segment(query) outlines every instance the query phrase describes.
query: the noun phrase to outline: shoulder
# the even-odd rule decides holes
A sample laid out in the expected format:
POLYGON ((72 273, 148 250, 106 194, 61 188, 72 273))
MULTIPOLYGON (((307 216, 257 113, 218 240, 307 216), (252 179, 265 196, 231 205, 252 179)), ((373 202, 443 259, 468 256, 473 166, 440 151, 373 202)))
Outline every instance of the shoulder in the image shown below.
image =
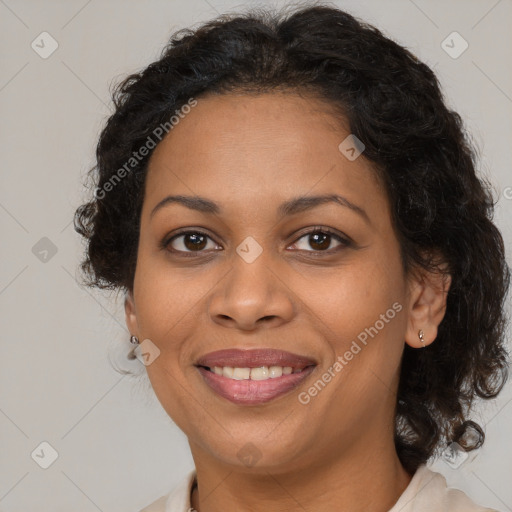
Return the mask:
POLYGON ((462 491, 454 488, 448 487, 445 477, 441 474, 431 470, 425 465, 421 465, 417 470, 409 484, 396 503, 389 512, 458 512, 497 512, 495 510, 483 507, 474 502, 462 491))
POLYGON ((144 508, 139 511, 140 512, 164 512, 165 510, 165 503, 167 500, 169 495, 165 495, 153 502, 151 504, 144 508))
POLYGON ((191 508, 190 497, 191 489, 195 480, 196 474, 195 469, 190 471, 170 493, 166 494, 139 511, 140 512, 188 512, 191 508))

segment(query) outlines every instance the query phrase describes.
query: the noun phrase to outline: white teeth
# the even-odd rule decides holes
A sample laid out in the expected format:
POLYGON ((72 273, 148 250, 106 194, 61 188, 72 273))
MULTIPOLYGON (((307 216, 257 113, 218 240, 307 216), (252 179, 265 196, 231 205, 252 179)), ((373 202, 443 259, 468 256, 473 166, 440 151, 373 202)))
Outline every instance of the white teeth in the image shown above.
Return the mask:
POLYGON ((222 369, 224 377, 233 378, 234 367, 223 367, 222 369))
POLYGON ((264 366, 255 368, 229 367, 230 366, 223 367, 215 366, 211 369, 215 374, 236 380, 267 380, 270 378, 275 378, 294 373, 298 373, 302 371, 302 369, 298 369, 294 372, 292 367, 270 366, 271 367, 264 366))
POLYGON ((283 372, 283 368, 279 366, 272 366, 270 367, 269 368, 269 376, 270 378, 274 378, 282 376, 283 372))
POLYGON ((233 370, 233 374, 232 378, 238 380, 250 379, 250 368, 241 368, 235 367, 233 370))
POLYGON ((250 374, 250 379, 253 380, 267 380, 269 377, 269 368, 265 366, 257 368, 252 368, 250 374))

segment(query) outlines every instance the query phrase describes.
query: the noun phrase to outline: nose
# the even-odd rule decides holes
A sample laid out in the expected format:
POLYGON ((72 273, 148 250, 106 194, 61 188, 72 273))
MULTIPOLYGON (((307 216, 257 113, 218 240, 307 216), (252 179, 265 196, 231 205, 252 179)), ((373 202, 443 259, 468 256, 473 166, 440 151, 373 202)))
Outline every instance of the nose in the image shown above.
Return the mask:
POLYGON ((293 317, 295 309, 291 291, 277 274, 277 269, 270 268, 267 260, 261 256, 250 264, 240 258, 234 262, 232 269, 221 282, 221 286, 216 287, 209 303, 209 313, 212 321, 220 325, 246 331, 251 331, 264 327, 277 327, 290 321, 293 317))

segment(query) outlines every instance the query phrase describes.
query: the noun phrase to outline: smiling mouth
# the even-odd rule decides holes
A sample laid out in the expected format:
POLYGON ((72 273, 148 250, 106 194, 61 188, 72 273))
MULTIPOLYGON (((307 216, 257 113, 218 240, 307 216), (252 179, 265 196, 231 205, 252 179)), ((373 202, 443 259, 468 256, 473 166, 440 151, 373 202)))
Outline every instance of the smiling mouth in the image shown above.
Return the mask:
POLYGON ((301 369, 289 367, 272 366, 268 367, 214 367, 196 366, 208 388, 218 396, 234 404, 242 406, 255 406, 267 403, 289 393, 303 383, 314 370, 317 365, 309 365, 301 369))
POLYGON ((300 373, 310 366, 312 365, 297 367, 287 366, 279 366, 275 365, 271 366, 249 367, 214 366, 212 367, 202 366, 198 366, 211 372, 229 379, 236 380, 254 380, 261 381, 278 378, 284 375, 288 375, 300 373))
POLYGON ((261 405, 277 398, 289 392, 301 384, 313 371, 317 365, 316 361, 308 357, 285 351, 270 348, 252 349, 237 349, 233 348, 212 352, 201 357, 197 360, 195 365, 209 389, 217 395, 238 405, 261 405))

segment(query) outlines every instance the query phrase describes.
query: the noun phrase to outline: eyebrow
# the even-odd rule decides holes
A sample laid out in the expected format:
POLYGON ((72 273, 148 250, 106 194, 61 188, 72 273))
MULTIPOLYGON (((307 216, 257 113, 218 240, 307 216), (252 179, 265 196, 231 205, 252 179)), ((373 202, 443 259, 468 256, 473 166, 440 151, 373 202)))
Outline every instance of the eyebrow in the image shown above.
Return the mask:
MULTIPOLYGON (((300 196, 287 201, 281 204, 278 208, 277 212, 280 217, 289 216, 306 211, 326 203, 334 203, 350 209, 362 217, 368 224, 372 224, 365 210, 359 206, 353 203, 343 196, 336 194, 325 194, 327 195, 307 196, 300 196)), ((220 215, 223 210, 218 204, 204 197, 196 196, 173 195, 166 197, 157 204, 150 213, 150 219, 159 210, 171 204, 176 203, 181 204, 190 209, 204 213, 220 215)))

